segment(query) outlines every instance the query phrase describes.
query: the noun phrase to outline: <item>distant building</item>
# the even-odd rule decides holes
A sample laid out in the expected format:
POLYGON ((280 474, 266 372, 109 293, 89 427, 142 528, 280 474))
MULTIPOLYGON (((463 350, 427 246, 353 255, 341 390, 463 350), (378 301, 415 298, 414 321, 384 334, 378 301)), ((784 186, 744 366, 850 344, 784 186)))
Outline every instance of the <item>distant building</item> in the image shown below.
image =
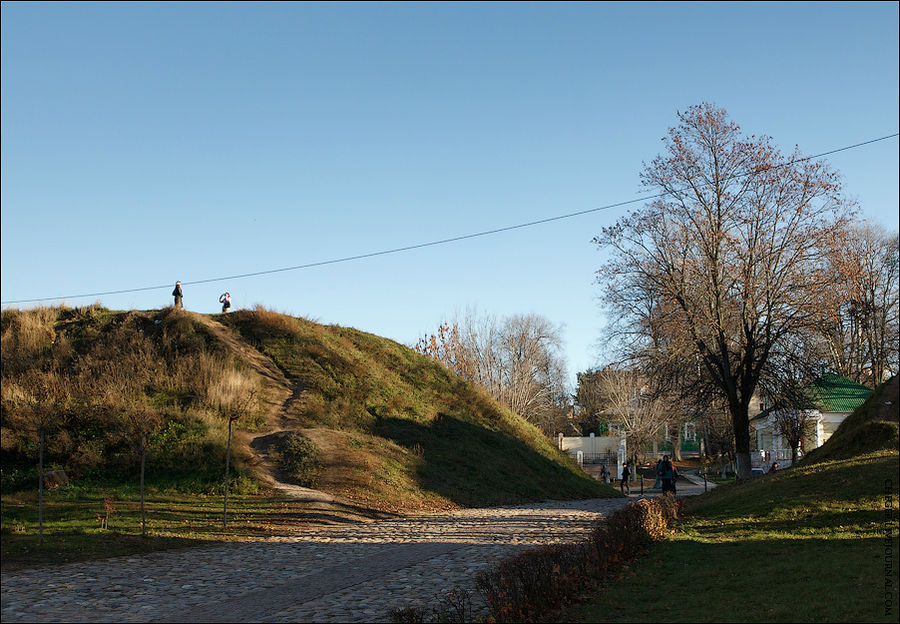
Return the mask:
MULTIPOLYGON (((810 421, 809 433, 801 440, 801 452, 806 453, 824 444, 851 413, 868 399, 873 390, 837 374, 827 373, 810 384, 809 389, 814 399, 815 408, 797 411, 810 421)), ((752 455, 753 466, 767 468, 776 460, 782 468, 790 464, 792 454, 789 446, 780 435, 776 422, 781 411, 770 407, 761 411, 750 420, 751 429, 755 432, 757 452, 752 455)))

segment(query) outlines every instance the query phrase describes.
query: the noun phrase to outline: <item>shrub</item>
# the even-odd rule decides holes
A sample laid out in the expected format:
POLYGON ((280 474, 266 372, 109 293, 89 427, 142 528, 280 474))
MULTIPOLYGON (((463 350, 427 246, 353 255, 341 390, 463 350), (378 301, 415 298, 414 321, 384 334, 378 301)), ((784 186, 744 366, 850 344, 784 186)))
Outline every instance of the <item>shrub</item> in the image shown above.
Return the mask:
POLYGON ((612 513, 596 526, 592 534, 593 544, 602 559, 612 557, 614 561, 627 560, 641 553, 651 541, 661 539, 671 532, 671 524, 678 516, 678 502, 674 497, 665 496, 652 500, 640 500, 612 513))
POLYGON ((530 621, 543 612, 563 606, 567 600, 592 586, 595 581, 596 556, 590 544, 581 543, 546 546, 528 550, 502 561, 493 569, 479 574, 476 580, 477 589, 488 603, 492 616, 499 622, 513 622, 530 621))
POLYGON ((578 544, 553 545, 529 550, 504 560, 493 569, 479 574, 476 580, 476 586, 488 604, 493 618, 498 622, 512 622, 533 621, 585 592, 610 573, 615 571, 628 561, 641 554, 649 543, 670 534, 673 521, 678 517, 678 503, 673 497, 665 496, 658 499, 637 501, 599 520, 587 542, 578 544))
POLYGON ((437 597, 437 605, 430 607, 411 605, 401 608, 394 608, 389 610, 388 615, 392 622, 415 624, 420 623, 462 623, 475 621, 470 591, 457 586, 446 595, 437 597))
POLYGON ((290 478, 298 484, 305 487, 314 487, 316 483, 319 469, 319 450, 313 442, 298 433, 291 433, 278 440, 278 451, 280 459, 280 467, 290 478))
MULTIPOLYGON (((637 501, 599 520, 587 541, 581 543, 552 545, 528 550, 503 560, 490 570, 479 573, 475 585, 490 609, 490 622, 529 622, 538 620, 595 587, 599 581, 618 570, 627 562, 642 553, 647 545, 670 534, 673 521, 678 518, 679 504, 674 497, 664 496, 658 499, 637 501)), ((457 622, 472 621, 473 612, 470 592, 457 587, 435 607, 429 608, 413 605, 390 611, 392 622, 457 622)))

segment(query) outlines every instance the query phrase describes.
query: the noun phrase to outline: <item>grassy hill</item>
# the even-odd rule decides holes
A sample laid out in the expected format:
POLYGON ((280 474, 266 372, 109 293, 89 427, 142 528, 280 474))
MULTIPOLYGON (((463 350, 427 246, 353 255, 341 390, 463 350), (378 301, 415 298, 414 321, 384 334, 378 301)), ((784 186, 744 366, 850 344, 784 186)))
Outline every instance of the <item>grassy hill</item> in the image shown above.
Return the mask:
POLYGON ((847 459, 861 454, 883 449, 898 449, 898 416, 900 405, 898 401, 898 388, 900 379, 895 375, 874 392, 867 401, 846 418, 832 436, 819 448, 812 451, 801 462, 806 465, 834 459, 847 459))
POLYGON ((46 407, 55 419, 47 434, 47 464, 77 478, 75 488, 112 488, 136 481, 138 466, 123 415, 137 411, 158 424, 151 437, 146 479, 152 490, 164 494, 213 494, 221 490, 227 413, 249 395, 258 399, 237 422, 233 491, 250 496, 270 494, 273 486, 291 481, 333 494, 346 503, 380 511, 395 512, 512 503, 543 499, 616 495, 613 491, 590 478, 531 425, 434 362, 392 341, 350 328, 327 326, 261 309, 209 316, 171 309, 155 311, 115 311, 93 307, 2 311, 2 486, 5 494, 36 488, 37 439, 33 415, 46 407))
POLYGON ((570 608, 559 621, 586 622, 618 620, 636 622, 842 622, 853 621, 896 622, 898 598, 898 506, 897 389, 896 378, 877 391, 868 403, 858 409, 820 450, 794 468, 719 487, 703 495, 686 499, 678 531, 671 539, 653 546, 648 556, 587 603, 570 608))

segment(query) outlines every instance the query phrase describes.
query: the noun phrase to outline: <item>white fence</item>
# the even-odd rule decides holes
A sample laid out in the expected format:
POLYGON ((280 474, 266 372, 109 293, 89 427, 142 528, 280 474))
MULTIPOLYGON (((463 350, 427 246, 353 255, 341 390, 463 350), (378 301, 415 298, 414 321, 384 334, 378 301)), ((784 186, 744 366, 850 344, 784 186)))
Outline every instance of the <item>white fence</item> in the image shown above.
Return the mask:
POLYGON ((594 464, 604 464, 615 478, 621 478, 622 467, 626 460, 626 439, 622 436, 581 436, 577 437, 558 434, 557 439, 559 449, 566 452, 581 464, 587 463, 594 464), (614 473, 612 469, 614 464, 616 468, 614 473))
MULTIPOLYGON (((755 468, 761 468, 768 471, 775 462, 779 463, 779 468, 786 468, 792 465, 792 453, 791 449, 769 449, 754 451, 751 454, 751 466, 755 468)), ((798 459, 802 457, 802 451, 798 450, 797 455, 798 459)))

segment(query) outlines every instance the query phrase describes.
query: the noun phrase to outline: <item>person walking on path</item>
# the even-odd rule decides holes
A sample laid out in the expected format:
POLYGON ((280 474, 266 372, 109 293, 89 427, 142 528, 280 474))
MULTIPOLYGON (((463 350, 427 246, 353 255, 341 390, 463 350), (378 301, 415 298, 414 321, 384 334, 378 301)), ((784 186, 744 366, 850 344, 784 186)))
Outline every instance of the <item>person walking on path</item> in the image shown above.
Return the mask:
POLYGON ((662 483, 662 493, 670 492, 675 496, 675 479, 677 474, 674 466, 670 460, 668 455, 664 455, 662 460, 659 464, 657 471, 657 475, 662 483))
POLYGON ((622 469, 622 474, 620 482, 620 490, 624 493, 627 491, 628 494, 630 494, 630 485, 629 481, 630 473, 629 463, 626 461, 622 469))
POLYGON ((601 464, 601 469, 600 474, 601 478, 601 482, 606 483, 608 483, 608 480, 609 474, 605 464, 601 464))
POLYGON ((181 309, 183 306, 183 293, 181 283, 180 281, 176 281, 175 287, 172 293, 174 300, 174 307, 177 309, 181 309))
POLYGON ((226 292, 220 296, 219 301, 222 305, 222 313, 226 313, 230 310, 231 304, 231 300, 230 293, 226 292))

